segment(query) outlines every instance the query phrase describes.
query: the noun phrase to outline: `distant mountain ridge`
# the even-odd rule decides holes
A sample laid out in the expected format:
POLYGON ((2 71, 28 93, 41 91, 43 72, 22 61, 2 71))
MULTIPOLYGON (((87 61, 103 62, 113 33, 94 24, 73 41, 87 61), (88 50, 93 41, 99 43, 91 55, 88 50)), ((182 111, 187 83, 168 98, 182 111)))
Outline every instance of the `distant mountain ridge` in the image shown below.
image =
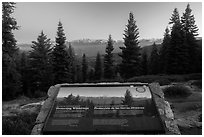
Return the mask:
MULTIPOLYGON (((96 56, 97 52, 100 52, 100 54, 104 54, 105 53, 105 49, 107 44, 107 40, 101 39, 95 39, 97 40, 89 39, 81 39, 79 40, 74 40, 70 42, 66 42, 66 44, 68 47, 70 43, 71 44, 75 51, 76 55, 81 56, 85 53, 87 57, 88 56, 96 56)), ((162 39, 143 39, 139 40, 140 44, 139 42, 140 47, 143 47, 151 45, 155 42, 156 44, 160 44, 162 43, 162 39)), ((114 49, 113 53, 118 53, 122 51, 120 50, 122 49, 118 48, 124 46, 122 40, 116 40, 118 41, 114 41, 114 49)), ((25 51, 29 51, 33 48, 31 48, 32 44, 17 44, 20 50, 25 51)), ((54 43, 52 40, 52 44, 54 45, 54 43)))
MULTIPOLYGON (((92 39, 81 39, 79 40, 74 40, 70 42, 66 42, 67 47, 71 44, 74 49, 76 56, 81 57, 82 57, 83 54, 86 54, 87 57, 95 57, 97 54, 98 51, 101 55, 105 54, 105 49, 107 44, 107 40, 101 39, 94 40, 92 39)), ((142 49, 142 52, 145 51, 147 52, 148 56, 150 55, 152 48, 153 43, 155 42, 160 49, 161 45, 161 44, 163 40, 164 39, 142 39, 140 40, 139 41, 139 45, 142 49)), ((124 46, 123 42, 122 40, 121 40, 114 41, 114 45, 113 43, 114 48, 113 53, 120 53, 121 51, 120 47, 124 46)), ((17 44, 20 50, 25 51, 30 51, 31 49, 32 44, 17 44)), ((198 44, 202 46, 202 37, 197 37, 198 44)), ((52 45, 56 44, 54 43, 56 42, 52 41, 52 45)))

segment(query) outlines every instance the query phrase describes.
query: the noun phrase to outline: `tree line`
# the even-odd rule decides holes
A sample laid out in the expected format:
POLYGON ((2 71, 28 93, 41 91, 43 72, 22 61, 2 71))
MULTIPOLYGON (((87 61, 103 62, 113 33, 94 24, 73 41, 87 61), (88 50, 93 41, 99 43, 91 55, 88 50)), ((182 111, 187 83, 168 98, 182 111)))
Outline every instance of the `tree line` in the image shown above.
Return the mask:
POLYGON ((85 54, 84 53, 80 59, 75 56, 74 49, 70 42, 67 48, 66 43, 67 39, 61 22, 58 23, 56 36, 54 45, 52 44, 50 38, 49 40, 42 30, 36 41, 32 41, 32 50, 29 52, 23 52, 18 49, 15 38, 12 31, 18 28, 16 20, 11 15, 14 11, 15 3, 9 2, 3 2, 2 5, 2 77, 2 83, 3 99, 5 100, 14 98, 19 95, 25 95, 31 97, 35 97, 44 96, 51 85, 63 83, 97 82, 104 80, 110 80, 117 81, 121 79, 128 79, 134 76, 152 74, 181 74, 201 72, 202 68, 201 62, 202 53, 196 42, 195 36, 197 36, 197 28, 194 17, 191 13, 190 5, 188 4, 185 12, 180 19, 177 9, 175 8, 170 19, 171 31, 167 27, 165 30, 164 38, 160 48, 154 43, 150 57, 148 57, 146 52, 141 53, 141 49, 139 45, 139 30, 136 24, 133 13, 130 11, 128 22, 124 31, 124 46, 120 48, 122 52, 119 55, 123 61, 119 64, 116 63, 113 56, 114 42, 110 34, 108 38, 104 57, 98 51, 95 61, 95 66, 91 68, 85 54))
POLYGON ((201 46, 198 45, 198 41, 196 40, 196 36, 198 36, 198 28, 195 23, 195 19, 189 4, 188 4, 181 18, 180 17, 177 8, 174 9, 171 17, 169 22, 170 28, 166 27, 162 44, 160 46, 153 43, 151 52, 150 56, 146 55, 149 54, 145 51, 141 53, 141 49, 139 46, 138 38, 139 32, 137 27, 136 22, 132 13, 130 13, 128 22, 127 26, 125 30, 124 39, 124 47, 121 47, 122 51, 120 55, 122 58, 122 62, 120 65, 120 73, 122 77, 127 79, 136 76, 143 75, 168 74, 179 74, 198 73, 202 73, 202 51, 201 46))
POLYGON ((197 40, 196 41, 196 36, 198 36, 198 28, 195 23, 195 19, 189 4, 188 4, 182 16, 180 18, 177 8, 175 8, 170 19, 169 23, 171 26, 170 31, 168 27, 165 30, 162 46, 159 50, 153 43, 153 48, 150 59, 150 64, 151 72, 149 73, 156 74, 160 73, 171 74, 179 74, 198 73, 202 72, 202 50, 200 45, 199 47, 197 40))

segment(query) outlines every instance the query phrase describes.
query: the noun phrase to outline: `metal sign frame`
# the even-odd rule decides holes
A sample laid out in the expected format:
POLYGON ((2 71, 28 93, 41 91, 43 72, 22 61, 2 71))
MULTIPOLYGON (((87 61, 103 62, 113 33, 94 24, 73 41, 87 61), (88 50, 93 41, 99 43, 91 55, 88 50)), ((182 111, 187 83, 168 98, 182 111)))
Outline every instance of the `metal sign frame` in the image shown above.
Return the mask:
MULTIPOLYGON (((56 97, 54 102, 55 103, 53 103, 48 115, 45 122, 42 132, 44 134, 79 134, 77 135, 82 134, 103 134, 164 134, 165 132, 164 124, 161 118, 157 108, 156 109, 156 104, 152 94, 151 88, 150 90, 152 96, 151 100, 153 108, 156 113, 157 122, 159 122, 156 124, 159 124, 159 128, 152 130, 145 130, 147 129, 139 130, 126 130, 122 131, 122 130, 103 131, 99 130, 91 131, 82 131, 78 132, 72 131, 60 131, 50 130, 48 127, 48 122, 52 116, 56 107, 56 97)), ((86 83, 82 84, 62 84, 61 87, 114 87, 129 86, 133 85, 134 86, 141 86, 145 85, 148 86, 148 83, 94 83, 88 84, 90 83, 86 83)), ((146 121, 147 123, 149 122, 147 121, 146 121)))

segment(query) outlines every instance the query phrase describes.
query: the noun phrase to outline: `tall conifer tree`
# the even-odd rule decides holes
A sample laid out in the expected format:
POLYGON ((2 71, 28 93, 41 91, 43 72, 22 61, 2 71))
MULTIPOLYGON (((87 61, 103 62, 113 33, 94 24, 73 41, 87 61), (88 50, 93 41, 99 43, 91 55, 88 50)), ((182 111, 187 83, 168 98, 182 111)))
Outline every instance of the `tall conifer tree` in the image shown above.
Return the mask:
POLYGON ((102 67, 101 56, 99 52, 98 52, 96 57, 95 68, 95 78, 96 80, 100 80, 102 77, 102 67))
POLYGON ((158 74, 159 72, 159 54, 156 44, 155 43, 152 45, 153 47, 150 57, 150 66, 149 64, 150 69, 150 73, 153 74, 158 74))
POLYGON ((179 14, 177 8, 175 8, 173 12, 172 16, 170 20, 170 24, 172 24, 171 39, 170 43, 170 47, 168 48, 169 52, 168 50, 167 67, 167 72, 171 74, 181 74, 186 73, 187 69, 188 69, 188 65, 189 65, 187 60, 188 58, 188 54, 186 45, 184 43, 184 32, 183 32, 181 23, 179 14))
POLYGON ((3 55, 6 54, 8 54, 8 56, 13 57, 18 50, 17 46, 16 45, 16 39, 14 37, 13 30, 17 30, 18 29, 17 22, 11 15, 14 13, 15 3, 11 2, 3 2, 2 5, 2 47, 3 55))
POLYGON ((112 51, 114 50, 113 43, 113 41, 110 34, 109 36, 105 52, 106 52, 105 56, 104 57, 104 78, 105 78, 109 79, 114 78, 114 70, 113 59, 113 55, 112 51))
POLYGON ((12 31, 18 29, 16 20, 11 15, 13 14, 15 6, 15 3, 11 2, 2 2, 2 94, 3 100, 11 99, 17 96, 17 93, 20 92, 20 84, 21 86, 20 79, 20 73, 17 71, 16 66, 16 56, 18 53, 18 49, 16 45, 16 40, 12 31))
POLYGON ((124 47, 120 47, 121 51, 122 49, 122 54, 118 54, 122 57, 122 62, 120 65, 120 73, 123 78, 129 78, 138 75, 140 75, 140 55, 141 57, 140 51, 139 40, 138 42, 139 35, 138 26, 137 28, 136 22, 134 18, 134 16, 132 12, 130 12, 129 17, 128 23, 126 26, 125 32, 124 35, 124 47))
POLYGON ((82 61, 82 72, 83 82, 86 82, 87 78, 87 73, 88 65, 86 60, 86 56, 87 55, 83 54, 82 61))
POLYGON ((198 28, 195 23, 195 19, 193 14, 192 16, 192 11, 190 7, 190 4, 188 4, 182 17, 181 18, 182 28, 184 32, 184 43, 187 48, 188 55, 189 55, 187 60, 188 62, 188 64, 190 64, 188 68, 189 68, 188 72, 190 73, 194 73, 198 71, 199 67, 201 67, 202 66, 201 59, 199 59, 199 53, 201 52, 199 48, 195 37, 198 35, 198 28))
POLYGON ((142 54, 141 67, 142 73, 141 74, 143 75, 147 75, 148 73, 148 57, 146 52, 145 50, 142 54))
POLYGON ((95 73, 93 68, 91 68, 88 73, 88 77, 89 81, 93 81, 94 79, 94 73, 95 73))
POLYGON ((76 76, 77 78, 76 73, 77 73, 76 68, 76 60, 74 48, 72 47, 71 43, 69 43, 69 47, 67 51, 68 53, 70 63, 69 68, 69 72, 71 76, 71 82, 76 82, 76 78, 77 80, 76 76))
POLYGON ((69 70, 70 60, 67 50, 66 52, 66 47, 65 43, 66 39, 63 27, 61 22, 59 22, 57 31, 56 44, 54 47, 52 54, 53 69, 54 79, 54 84, 64 83, 69 82, 71 82, 71 76, 69 70))
POLYGON ((32 49, 29 56, 29 69, 31 70, 31 74, 33 75, 30 75, 32 82, 32 91, 47 92, 47 90, 52 83, 51 82, 52 78, 51 67, 51 44, 50 39, 48 39, 46 35, 42 31, 39 36, 38 35, 37 41, 32 41, 32 49))
POLYGON ((166 27, 163 40, 161 49, 160 50, 160 69, 162 73, 166 73, 167 71, 167 63, 168 53, 168 49, 170 45, 171 38, 170 33, 170 29, 169 31, 168 27, 166 27))
POLYGON ((31 79, 28 78, 30 78, 29 75, 29 67, 28 60, 28 56, 25 51, 21 53, 20 62, 20 72, 21 76, 22 88, 22 94, 28 96, 29 94, 29 88, 30 90, 29 84, 31 79))
POLYGON ((76 81, 79 83, 81 83, 83 81, 82 76, 82 69, 81 64, 77 64, 76 67, 77 72, 76 75, 76 79, 77 77, 76 81))

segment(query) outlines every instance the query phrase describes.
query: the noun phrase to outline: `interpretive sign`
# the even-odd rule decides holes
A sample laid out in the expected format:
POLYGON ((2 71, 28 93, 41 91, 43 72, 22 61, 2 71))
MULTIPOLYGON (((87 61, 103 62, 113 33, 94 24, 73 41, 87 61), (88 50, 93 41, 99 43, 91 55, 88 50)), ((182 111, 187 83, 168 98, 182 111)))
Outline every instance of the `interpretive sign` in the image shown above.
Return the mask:
POLYGON ((147 84, 73 84, 71 85, 62 85, 60 89, 54 104, 46 120, 43 130, 43 134, 161 134, 165 133, 164 128, 157 110, 150 90, 147 84))

